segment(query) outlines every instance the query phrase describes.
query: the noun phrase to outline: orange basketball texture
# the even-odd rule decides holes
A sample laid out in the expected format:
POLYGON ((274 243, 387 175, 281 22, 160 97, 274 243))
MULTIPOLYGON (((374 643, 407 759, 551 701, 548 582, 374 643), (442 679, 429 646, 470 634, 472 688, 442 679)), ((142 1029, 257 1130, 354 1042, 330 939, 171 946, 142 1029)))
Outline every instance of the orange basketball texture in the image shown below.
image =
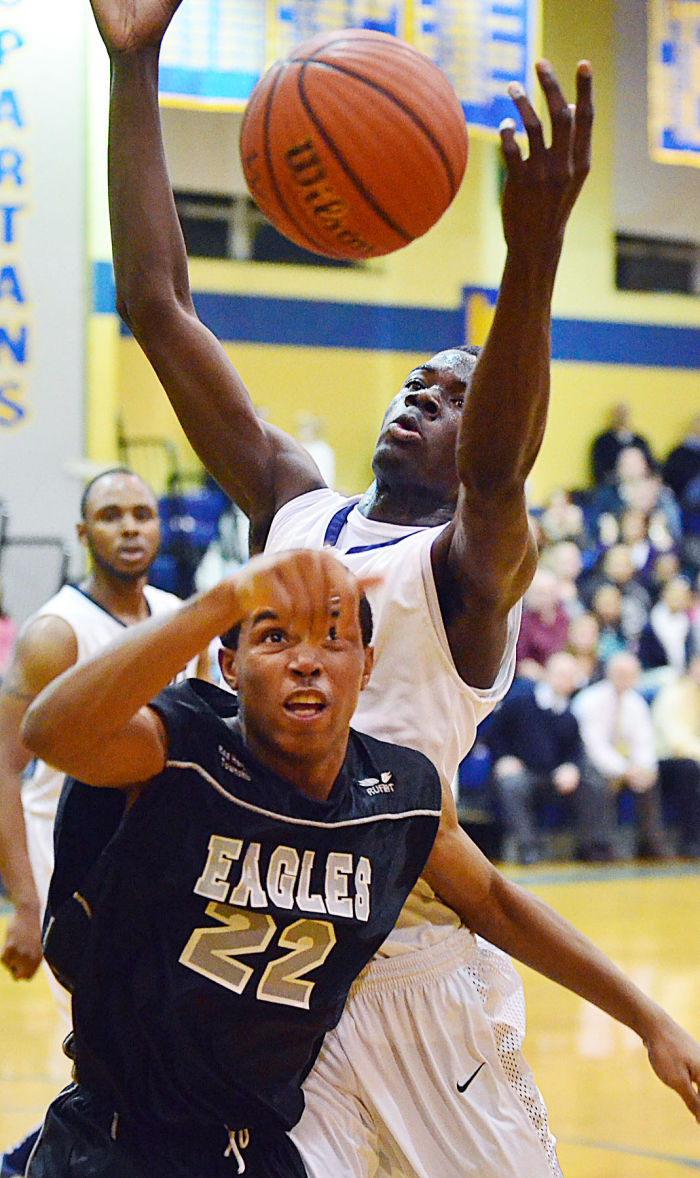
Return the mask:
POLYGON ((442 215, 458 191, 467 163, 468 139, 463 111, 452 85, 440 69, 416 48, 388 34, 366 30, 346 29, 313 37, 295 48, 288 57, 273 64, 253 89, 243 118, 240 140, 241 159, 248 187, 260 209, 278 230, 301 246, 331 258, 353 260, 391 253, 425 233, 442 215))

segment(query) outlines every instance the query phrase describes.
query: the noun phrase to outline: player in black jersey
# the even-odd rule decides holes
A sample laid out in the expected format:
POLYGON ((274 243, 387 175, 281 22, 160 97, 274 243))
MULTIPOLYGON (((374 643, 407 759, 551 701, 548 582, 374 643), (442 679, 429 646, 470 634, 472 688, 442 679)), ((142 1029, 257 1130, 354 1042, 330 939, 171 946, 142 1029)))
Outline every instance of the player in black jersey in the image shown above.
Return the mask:
POLYGON ((28 710, 23 735, 29 746, 80 779, 126 788, 130 802, 125 820, 72 903, 56 913, 53 930, 61 954, 46 951, 73 986, 77 1082, 52 1104, 28 1178, 166 1178, 213 1178, 234 1173, 280 1178, 304 1174, 303 1164, 283 1131, 301 1112, 300 1086, 326 1030, 337 1020, 353 977, 371 957, 420 871, 469 925, 637 1030, 644 1038, 654 1070, 700 1115, 698 1045, 572 926, 465 846, 448 790, 433 851, 440 799, 437 775, 422 755, 348 731, 349 719, 372 662, 360 630, 357 581, 326 549, 262 558, 164 622, 132 629, 119 644, 55 681, 28 710), (168 689, 146 706, 190 653, 243 617, 239 638, 229 631, 221 668, 240 701, 206 684, 168 689))
POLYGON ((51 749, 51 762, 91 784, 124 788, 129 798, 126 817, 75 896, 54 914, 45 953, 73 994, 75 1080, 52 1104, 28 1171, 32 1178, 80 1174, 113 1178, 209 1178, 237 1174, 282 1178, 306 1173, 286 1130, 298 1120, 302 1106, 301 1086, 328 1028, 337 1023, 350 986, 390 930, 429 853, 440 817, 441 793, 437 772, 422 754, 351 732, 348 724, 371 668, 370 632, 355 579, 329 552, 303 552, 259 559, 163 623, 147 623, 44 693, 28 717, 23 735, 34 751, 51 749), (185 650, 198 651, 223 630, 222 673, 239 696, 205 683, 164 689, 185 650))

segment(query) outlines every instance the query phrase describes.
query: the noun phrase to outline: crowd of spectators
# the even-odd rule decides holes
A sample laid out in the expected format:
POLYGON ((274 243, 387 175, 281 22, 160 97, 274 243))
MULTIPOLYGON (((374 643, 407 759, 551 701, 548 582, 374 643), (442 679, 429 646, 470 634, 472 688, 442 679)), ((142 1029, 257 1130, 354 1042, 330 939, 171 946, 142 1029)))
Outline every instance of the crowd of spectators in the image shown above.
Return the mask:
MULTIPOLYGON (((502 832, 501 856, 529 864, 547 855, 546 821, 570 831, 573 853, 582 860, 608 861, 631 855, 653 859, 700 856, 700 414, 691 421, 686 436, 663 457, 655 455, 650 441, 631 425, 629 406, 616 405, 607 428, 591 443, 591 484, 583 489, 558 489, 543 507, 530 511, 540 550, 539 568, 525 598, 514 685, 503 703, 480 729, 478 755, 489 754, 493 807, 502 832)), ((468 789, 469 772, 461 776, 468 789)))

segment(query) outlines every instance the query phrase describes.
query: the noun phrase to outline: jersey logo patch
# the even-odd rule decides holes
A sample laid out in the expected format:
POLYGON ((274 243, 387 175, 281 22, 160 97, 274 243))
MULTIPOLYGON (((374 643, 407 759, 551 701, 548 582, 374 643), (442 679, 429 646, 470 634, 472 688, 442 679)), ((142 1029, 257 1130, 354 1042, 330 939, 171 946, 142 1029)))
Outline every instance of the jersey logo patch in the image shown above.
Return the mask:
POLYGON ((238 777, 248 781, 252 780, 251 776, 243 763, 231 752, 219 744, 218 749, 222 768, 228 772, 238 777))
POLYGON ((386 771, 381 774, 379 778, 372 777, 358 780, 357 784, 365 790, 369 796, 385 793, 393 793, 395 788, 395 781, 391 771, 386 771))

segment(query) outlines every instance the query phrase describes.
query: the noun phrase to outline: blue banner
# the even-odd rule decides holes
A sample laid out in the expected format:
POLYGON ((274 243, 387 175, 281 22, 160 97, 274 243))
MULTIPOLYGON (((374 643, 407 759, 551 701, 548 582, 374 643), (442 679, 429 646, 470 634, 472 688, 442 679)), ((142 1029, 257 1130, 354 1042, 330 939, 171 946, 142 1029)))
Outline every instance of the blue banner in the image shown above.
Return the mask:
POLYGON ((700 166, 700 0, 649 0, 649 136, 652 157, 660 162, 680 163, 700 166))
POLYGON ((295 0, 281 3, 261 0, 185 0, 166 35, 161 60, 160 91, 165 104, 241 110, 257 80, 274 60, 286 55, 296 44, 318 33, 349 27, 377 30, 404 37, 443 69, 452 82, 461 101, 469 124, 496 131, 503 118, 513 116, 513 106, 505 91, 508 81, 517 80, 530 90, 539 29, 539 0, 295 0))

